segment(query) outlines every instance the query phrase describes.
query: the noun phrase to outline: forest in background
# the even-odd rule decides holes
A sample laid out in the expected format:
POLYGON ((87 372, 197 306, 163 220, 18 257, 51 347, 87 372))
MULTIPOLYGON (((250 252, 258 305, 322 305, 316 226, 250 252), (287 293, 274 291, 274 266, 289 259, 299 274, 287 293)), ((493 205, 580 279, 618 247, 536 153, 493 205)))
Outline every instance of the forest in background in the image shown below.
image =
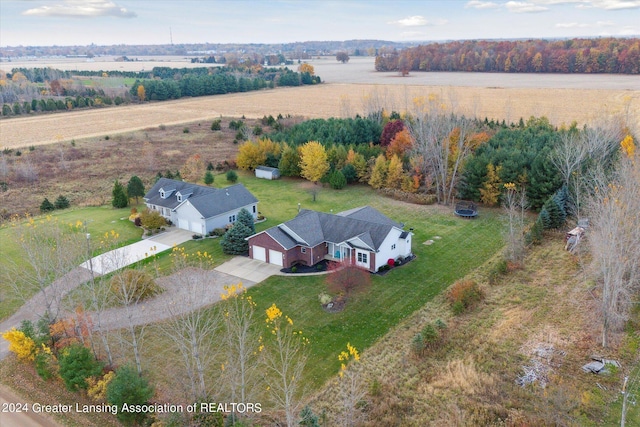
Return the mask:
POLYGON ((409 48, 399 51, 395 49, 383 49, 378 52, 375 63, 375 71, 398 71, 405 74, 411 71, 453 71, 478 72, 541 73, 589 73, 636 74, 640 73, 640 38, 600 38, 596 39, 544 40, 539 39, 522 41, 479 41, 471 40, 429 44, 409 48))

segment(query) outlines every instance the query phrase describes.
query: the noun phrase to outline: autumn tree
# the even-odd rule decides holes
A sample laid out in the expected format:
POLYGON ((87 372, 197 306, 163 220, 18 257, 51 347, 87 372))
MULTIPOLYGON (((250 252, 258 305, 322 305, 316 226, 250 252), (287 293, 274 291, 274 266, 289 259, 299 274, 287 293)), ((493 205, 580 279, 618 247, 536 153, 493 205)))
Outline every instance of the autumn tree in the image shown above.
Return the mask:
POLYGON ((482 188, 479 189, 481 196, 481 201, 486 204, 490 206, 495 206, 498 202, 499 197, 501 193, 501 188, 500 172, 502 168, 501 166, 495 167, 491 162, 487 166, 487 178, 482 188))
POLYGON ((502 202, 506 227, 505 237, 506 235, 505 259, 512 262, 520 263, 524 257, 525 247, 524 233, 525 223, 525 213, 528 206, 526 198, 526 190, 513 183, 504 184, 503 200, 502 202))
POLYGON ((315 75, 315 71, 313 66, 307 63, 302 63, 298 68, 298 72, 303 73, 308 73, 312 76, 315 75))
POLYGON ((403 165, 401 160, 398 156, 394 154, 389 161, 385 184, 385 187, 390 188, 400 188, 402 185, 404 174, 403 165))
POLYGON ((349 259, 342 262, 333 262, 329 264, 328 269, 329 273, 326 277, 326 282, 330 292, 343 294, 348 297, 354 291, 367 289, 371 283, 370 273, 364 269, 351 263, 349 259))
POLYGON ((376 189, 379 189, 384 187, 387 181, 388 163, 384 155, 380 154, 376 159, 372 169, 370 178, 368 182, 370 186, 376 189))
POLYGON ((138 97, 141 102, 144 102, 146 98, 146 91, 144 86, 143 85, 139 85, 137 89, 137 93, 138 97))
POLYGON ((284 412, 287 427, 293 427, 298 425, 297 415, 301 405, 300 395, 302 394, 303 378, 303 373, 308 357, 308 352, 307 348, 308 340, 302 335, 300 330, 294 328, 293 320, 282 313, 280 309, 274 303, 266 311, 266 324, 271 333, 266 335, 274 339, 265 341, 265 347, 263 357, 269 393, 276 407, 284 412))
POLYGON ((316 141, 310 141, 300 147, 300 162, 301 176, 312 182, 317 183, 326 174, 330 167, 328 162, 326 150, 323 145, 316 141))
POLYGON ((299 152, 298 147, 292 146, 285 144, 284 148, 283 148, 281 157, 279 162, 278 167, 282 176, 287 176, 296 177, 300 176, 301 172, 300 165, 300 156, 299 152))
POLYGON ((403 121, 398 119, 399 120, 391 120, 387 122, 383 129, 380 139, 380 145, 383 147, 387 147, 399 132, 405 129, 405 125, 403 121))
POLYGON ((200 154, 194 154, 186 160, 180 172, 181 177, 186 180, 192 182, 198 182, 203 176, 206 169, 205 163, 200 154))
POLYGON ((347 343, 346 350, 341 351, 338 358, 341 364, 338 375, 337 396, 340 403, 340 425, 347 427, 353 427, 359 424, 362 420, 363 416, 361 404, 366 395, 366 387, 362 377, 362 365, 360 361, 360 355, 355 346, 347 343))
POLYGON ((348 152, 346 162, 347 165, 352 165, 355 169, 358 180, 362 180, 366 177, 367 173, 367 162, 363 155, 359 153, 357 153, 351 148, 348 152))

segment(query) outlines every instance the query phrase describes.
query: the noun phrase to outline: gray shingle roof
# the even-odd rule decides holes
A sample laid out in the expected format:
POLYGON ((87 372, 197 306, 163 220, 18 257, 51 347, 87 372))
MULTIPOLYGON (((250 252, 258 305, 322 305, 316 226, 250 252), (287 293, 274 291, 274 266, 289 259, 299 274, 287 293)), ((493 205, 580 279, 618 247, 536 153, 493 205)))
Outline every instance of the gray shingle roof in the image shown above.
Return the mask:
POLYGON ((305 209, 301 210, 295 218, 265 231, 284 247, 289 249, 297 245, 315 246, 323 242, 329 242, 338 243, 350 241, 351 246, 369 246, 367 249, 378 250, 380 246, 392 228, 402 228, 401 224, 393 221, 369 206, 366 206, 334 215, 305 209), (362 243, 351 241, 359 237, 362 243), (304 242, 297 239, 295 235, 299 236, 304 242))
POLYGON ((147 203, 167 208, 174 209, 183 202, 187 200, 197 209, 204 218, 209 218, 258 202, 258 201, 242 184, 238 184, 222 189, 218 189, 166 178, 161 178, 147 193, 144 198, 147 203), (161 189, 168 193, 169 188, 173 191, 170 196, 164 199, 160 197, 160 191, 161 189), (178 201, 176 196, 178 192, 183 195, 188 196, 188 198, 178 201))

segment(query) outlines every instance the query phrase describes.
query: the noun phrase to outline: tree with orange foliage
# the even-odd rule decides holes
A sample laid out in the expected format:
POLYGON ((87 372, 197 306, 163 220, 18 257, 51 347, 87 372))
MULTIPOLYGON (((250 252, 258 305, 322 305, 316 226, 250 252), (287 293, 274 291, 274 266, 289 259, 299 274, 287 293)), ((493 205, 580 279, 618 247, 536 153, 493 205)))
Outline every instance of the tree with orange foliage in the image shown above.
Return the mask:
POLYGON ((408 129, 405 128, 400 131, 394 136, 386 150, 386 155, 389 160, 395 155, 401 158, 408 152, 413 148, 414 141, 408 129))
POLYGON ((206 166, 200 155, 201 154, 195 154, 188 158, 180 171, 181 176, 186 180, 192 182, 196 182, 203 178, 206 166))
POLYGON ((312 76, 316 75, 315 74, 315 71, 313 66, 307 63, 302 63, 298 68, 298 72, 303 73, 308 73, 312 76))
POLYGON ((145 101, 146 97, 146 91, 144 86, 143 85, 139 85, 137 89, 137 95, 141 102, 145 101))

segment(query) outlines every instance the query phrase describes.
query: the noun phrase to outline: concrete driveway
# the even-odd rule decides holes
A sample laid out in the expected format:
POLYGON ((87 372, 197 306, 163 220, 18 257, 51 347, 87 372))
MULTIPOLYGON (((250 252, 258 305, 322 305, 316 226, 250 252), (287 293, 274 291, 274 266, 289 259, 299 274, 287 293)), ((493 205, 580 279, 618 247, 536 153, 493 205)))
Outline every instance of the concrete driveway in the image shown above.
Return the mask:
POLYGON ((283 275, 280 271, 281 267, 256 260, 251 259, 247 257, 238 256, 213 269, 214 270, 257 283, 262 281, 273 275, 283 275))
POLYGON ((93 258, 89 261, 82 263, 81 267, 90 270, 99 275, 107 274, 164 251, 171 249, 174 245, 178 245, 191 239, 193 233, 186 230, 175 228, 170 229, 170 230, 138 242, 107 252, 93 258))

